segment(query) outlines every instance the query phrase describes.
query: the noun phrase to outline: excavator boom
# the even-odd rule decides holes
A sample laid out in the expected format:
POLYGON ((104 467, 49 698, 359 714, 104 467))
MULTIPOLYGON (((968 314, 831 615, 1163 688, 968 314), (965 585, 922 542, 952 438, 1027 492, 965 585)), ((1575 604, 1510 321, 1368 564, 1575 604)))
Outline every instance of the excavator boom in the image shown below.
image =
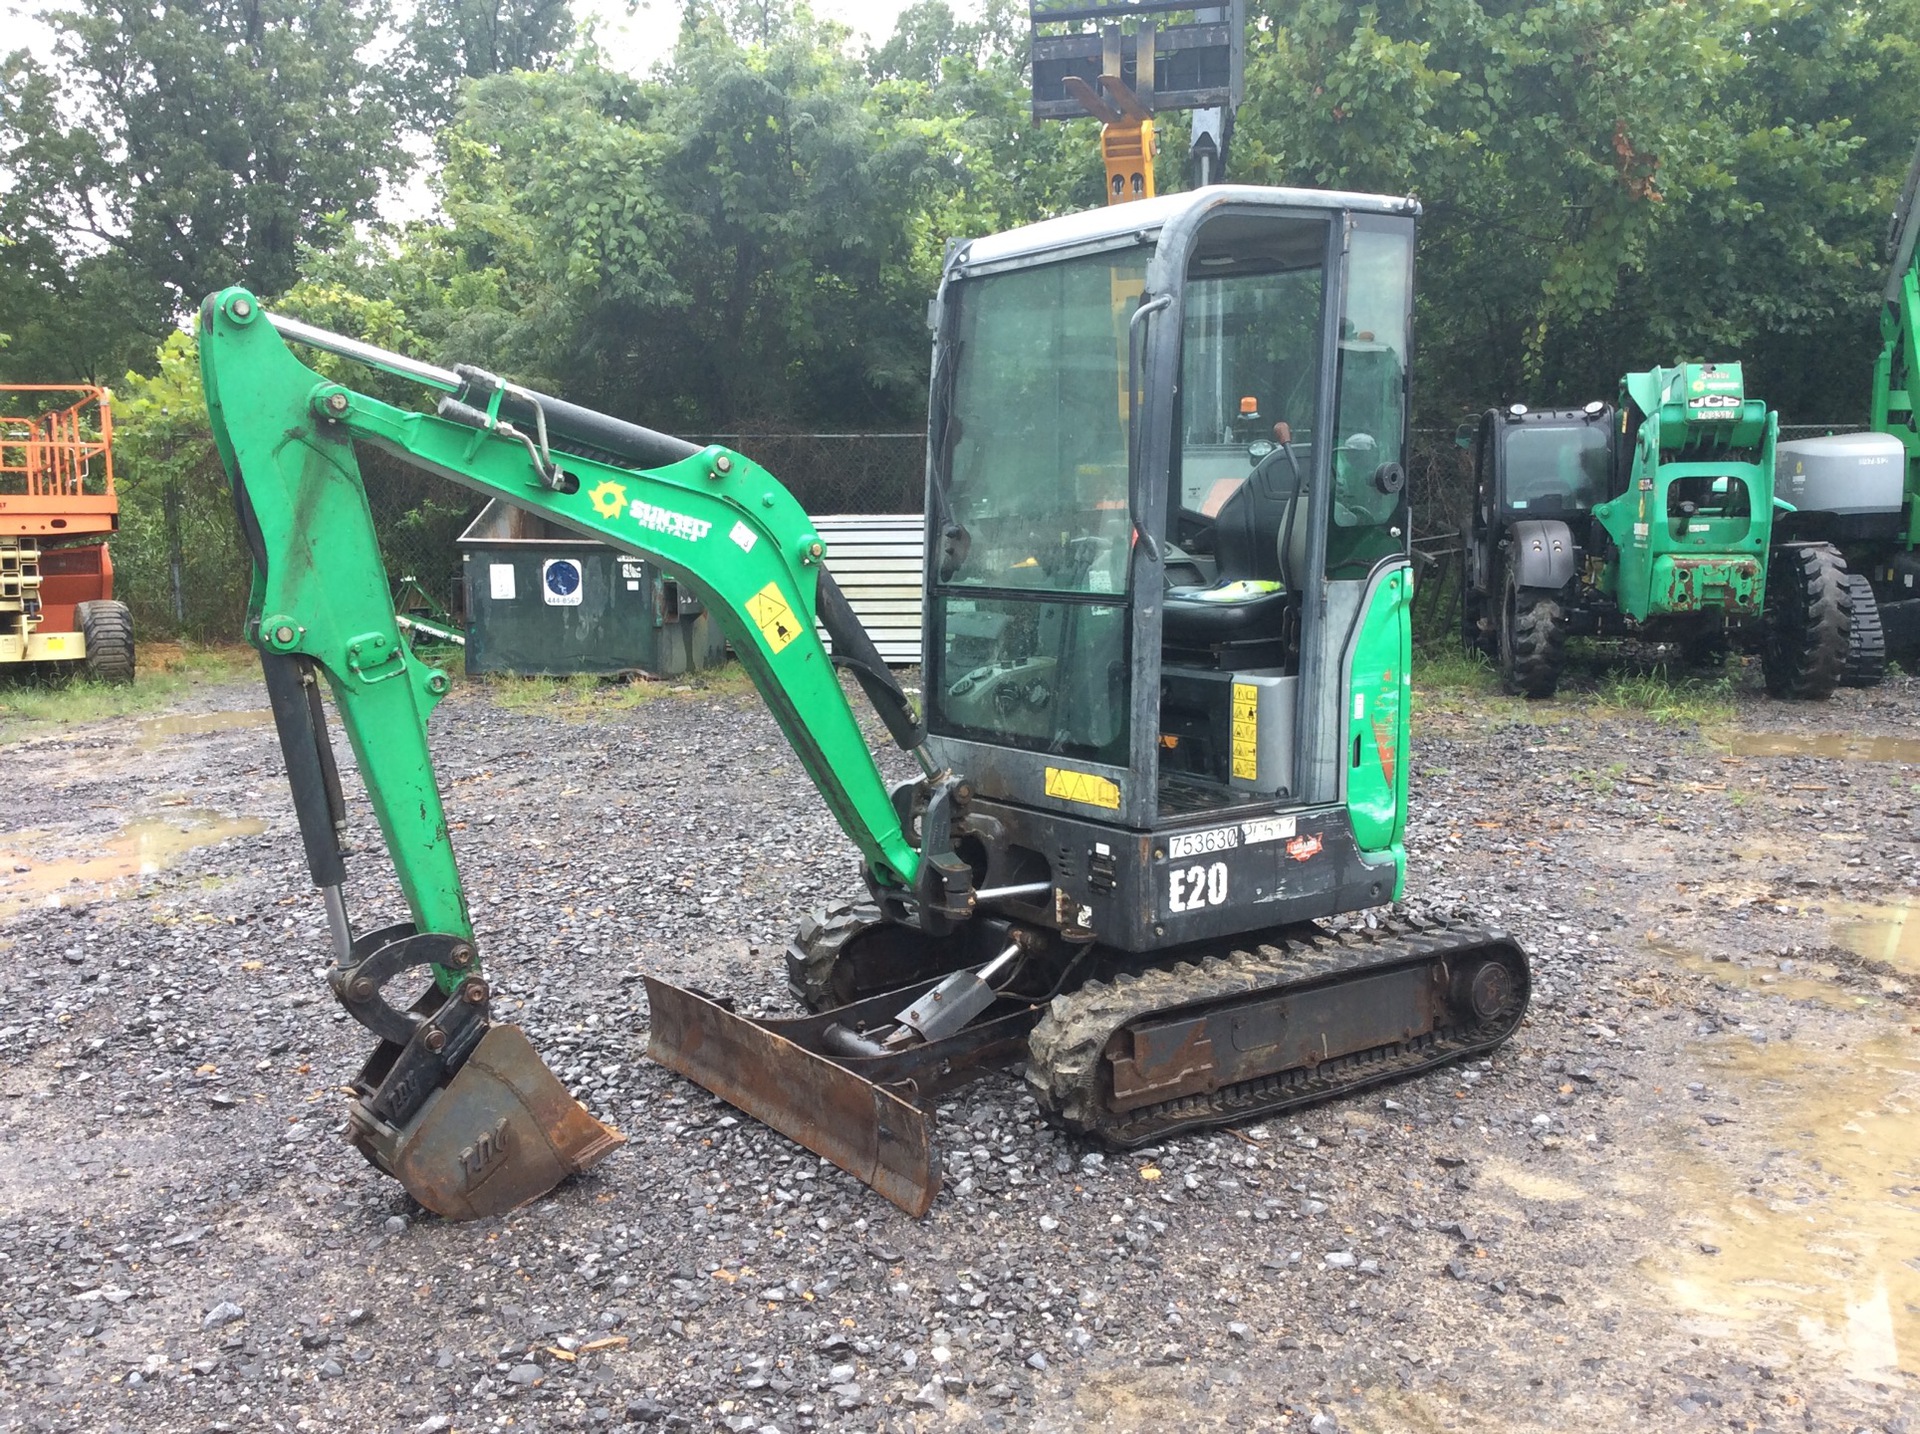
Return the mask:
POLYGON ((446 676, 418 661, 400 635, 354 450, 361 443, 669 569, 708 604, 810 776, 861 855, 873 897, 934 926, 970 904, 964 866, 943 853, 922 861, 840 684, 835 663, 852 666, 900 745, 916 751, 923 729, 832 584, 821 539, 793 496, 750 459, 717 447, 704 449, 521 389, 477 370, 446 371, 267 314, 245 289, 229 289, 207 299, 197 321, 206 400, 254 567, 246 634, 260 652, 312 876, 325 895, 334 944, 333 989, 345 1008, 382 1040, 356 1084, 353 1139, 429 1208, 453 1216, 492 1214, 525 1202, 606 1155, 621 1139, 574 1103, 516 1028, 495 1024, 428 749, 427 718, 449 687, 446 676), (409 909, 409 922, 355 935, 344 895, 344 811, 317 683, 323 678, 333 697, 409 909), (437 413, 409 411, 324 377, 292 354, 286 336, 441 391, 437 413), (387 1002, 387 982, 424 967, 434 986, 408 1009, 387 1002), (815 629, 818 617, 836 640, 832 658, 815 629))

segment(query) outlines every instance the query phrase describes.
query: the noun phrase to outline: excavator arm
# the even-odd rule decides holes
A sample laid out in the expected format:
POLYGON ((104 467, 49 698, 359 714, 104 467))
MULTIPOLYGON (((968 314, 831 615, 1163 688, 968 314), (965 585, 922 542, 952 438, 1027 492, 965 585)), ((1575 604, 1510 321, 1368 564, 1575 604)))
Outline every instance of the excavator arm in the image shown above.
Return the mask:
POLYGON ((400 635, 354 450, 357 442, 538 514, 561 527, 660 563, 706 602, 841 827, 860 850, 874 897, 931 933, 965 917, 973 902, 968 869, 936 841, 954 778, 934 771, 921 746, 924 730, 830 579, 823 544, 803 509, 769 473, 736 452, 695 446, 521 389, 477 370, 446 371, 265 313, 251 294, 235 287, 207 298, 197 320, 206 403, 254 566, 246 635, 260 651, 310 869, 325 896, 335 953, 330 982, 345 1008, 382 1040, 355 1085, 352 1139, 428 1207, 452 1216, 492 1214, 521 1204, 605 1156, 621 1139, 574 1103, 516 1028, 495 1023, 427 745, 427 718, 449 688, 446 676, 418 661, 400 635), (344 897, 344 809, 320 699, 320 679, 331 692, 409 910, 410 922, 355 935, 344 897), (437 413, 411 412, 326 378, 294 357, 286 335, 441 391, 437 413), (891 793, 840 685, 835 662, 852 667, 898 743, 919 756, 926 779, 891 793), (402 972, 425 969, 433 984, 410 1008, 389 1004, 383 989, 402 972), (902 812, 919 812, 928 857, 907 837, 902 812), (830 658, 815 621, 827 624, 837 653, 830 658))

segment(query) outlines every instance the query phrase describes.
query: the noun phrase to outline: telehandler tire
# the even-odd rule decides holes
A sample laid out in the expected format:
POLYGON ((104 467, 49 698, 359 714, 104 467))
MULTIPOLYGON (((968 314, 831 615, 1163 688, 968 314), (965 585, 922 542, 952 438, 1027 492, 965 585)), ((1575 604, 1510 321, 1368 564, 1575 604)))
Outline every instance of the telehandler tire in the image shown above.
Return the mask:
POLYGON ((86 647, 84 662, 87 675, 94 680, 115 685, 131 685, 135 676, 135 654, 131 616, 125 604, 113 600, 97 600, 77 604, 75 618, 86 647))
POLYGON ((1845 686, 1866 688, 1878 685, 1886 674, 1887 656, 1885 634, 1870 580, 1864 574, 1850 573, 1848 577, 1852 600, 1849 653, 1842 681, 1845 686))
POLYGON ((1535 700, 1554 696, 1564 663, 1568 619, 1555 591, 1519 586, 1510 568, 1504 586, 1498 638, 1500 669, 1506 690, 1535 700))
POLYGON ((1849 576, 1839 552, 1826 543, 1790 544, 1776 549, 1770 561, 1766 587, 1762 663, 1767 691, 1777 699, 1822 700, 1829 698, 1846 670, 1851 641, 1853 599, 1849 576))

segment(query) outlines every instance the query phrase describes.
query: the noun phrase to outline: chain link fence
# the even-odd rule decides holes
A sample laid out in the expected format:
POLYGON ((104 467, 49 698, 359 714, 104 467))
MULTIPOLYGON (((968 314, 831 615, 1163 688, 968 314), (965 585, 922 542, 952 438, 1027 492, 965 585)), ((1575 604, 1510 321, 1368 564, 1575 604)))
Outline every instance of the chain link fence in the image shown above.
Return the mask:
MULTIPOLYGON (((896 433, 727 433, 690 436, 691 443, 720 444, 750 457, 782 482, 808 513, 820 515, 850 513, 891 514, 920 512, 923 506, 925 435, 921 432, 896 433)), ((387 455, 362 449, 360 461, 388 575, 401 611, 462 622, 465 617, 461 558, 456 541, 486 502, 438 479, 426 478, 387 455)))
MULTIPOLYGON (((117 595, 132 609, 136 633, 148 640, 185 636, 199 641, 231 641, 240 637, 250 582, 250 564, 242 547, 224 474, 208 448, 203 462, 149 484, 123 484, 121 526, 112 543, 117 595)), ((389 585, 399 611, 463 623, 465 606, 459 538, 487 500, 364 445, 357 453, 389 585)), ((810 514, 921 512, 924 481, 925 433, 742 433, 705 435, 690 441, 717 442, 745 453, 781 479, 810 514)))
POLYGON ((925 431, 883 433, 749 433, 715 434, 689 439, 699 443, 719 443, 745 455, 776 476, 810 515, 921 513, 924 503, 926 440, 925 431))
MULTIPOLYGON (((217 640, 238 637, 248 583, 248 565, 236 534, 230 499, 221 481, 191 484, 148 513, 127 513, 113 547, 121 595, 133 609, 137 631, 155 637, 178 634, 217 640)), ((740 450, 777 476, 810 514, 921 512, 926 452, 923 431, 875 433, 721 433, 693 438, 740 450)), ((486 500, 371 449, 358 455, 389 581, 400 610, 463 621, 462 564, 456 541, 486 500)), ((1457 628, 1462 531, 1470 518, 1471 482, 1468 454, 1456 445, 1454 430, 1414 429, 1405 463, 1417 570, 1416 633, 1423 640, 1444 639, 1457 628)), ((1860 425, 1791 425, 1780 429, 1784 439, 1859 431, 1860 425)))

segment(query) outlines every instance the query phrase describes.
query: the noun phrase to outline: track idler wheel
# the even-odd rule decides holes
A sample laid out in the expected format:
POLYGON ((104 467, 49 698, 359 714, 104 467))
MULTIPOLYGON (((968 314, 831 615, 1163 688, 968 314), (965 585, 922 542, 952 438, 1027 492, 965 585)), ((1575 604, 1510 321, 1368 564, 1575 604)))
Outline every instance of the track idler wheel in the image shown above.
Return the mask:
POLYGON ((1511 971, 1500 961, 1488 959, 1468 963, 1454 975, 1452 1005, 1463 1013, 1469 1012, 1477 1022, 1490 1022, 1503 1013, 1514 997, 1515 987, 1511 971))

